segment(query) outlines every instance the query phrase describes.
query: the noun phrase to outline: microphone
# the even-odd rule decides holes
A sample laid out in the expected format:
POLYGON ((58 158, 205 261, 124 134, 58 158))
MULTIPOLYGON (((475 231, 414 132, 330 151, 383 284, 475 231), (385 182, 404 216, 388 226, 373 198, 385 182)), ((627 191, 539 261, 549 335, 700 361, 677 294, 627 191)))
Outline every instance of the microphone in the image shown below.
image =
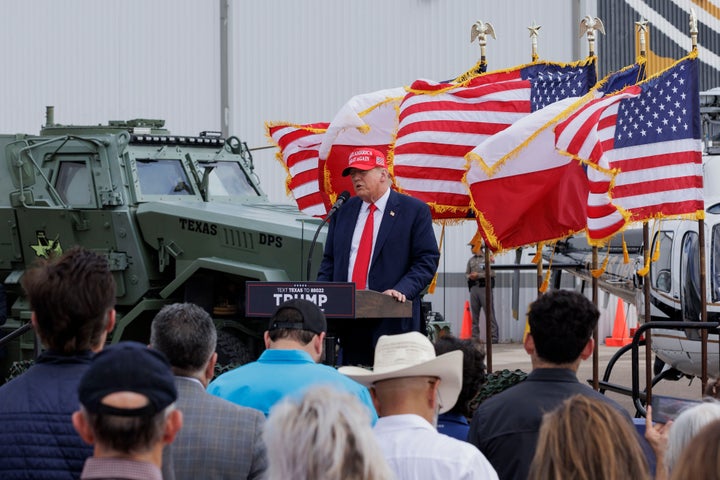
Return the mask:
POLYGON ((306 273, 306 277, 307 281, 310 281, 310 273, 312 262, 313 251, 315 247, 319 233, 322 228, 329 220, 332 215, 347 201, 350 196, 349 192, 346 190, 340 194, 328 213, 315 232, 314 237, 311 243, 310 250, 308 255, 306 273))
POLYGON ((330 218, 336 211, 340 209, 343 204, 349 199, 350 193, 346 190, 339 195, 336 201, 328 213, 326 220, 330 218))

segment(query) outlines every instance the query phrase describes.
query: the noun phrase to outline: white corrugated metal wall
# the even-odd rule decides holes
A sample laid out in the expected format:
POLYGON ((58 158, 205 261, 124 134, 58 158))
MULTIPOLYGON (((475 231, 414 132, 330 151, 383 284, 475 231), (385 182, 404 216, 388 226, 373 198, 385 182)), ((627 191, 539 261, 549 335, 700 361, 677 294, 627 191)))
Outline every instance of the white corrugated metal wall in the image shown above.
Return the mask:
MULTIPOLYGON (((299 1, 266 0, 262 2, 231 2, 232 34, 232 81, 230 127, 253 146, 266 144, 262 121, 290 121, 300 123, 330 121, 341 106, 355 94, 409 84, 419 78, 442 80, 454 77, 472 67, 479 58, 479 46, 470 44, 470 28, 479 19, 492 23, 499 39, 488 39, 488 69, 500 69, 531 61, 531 51, 528 27, 535 22, 542 25, 539 46, 540 58, 557 61, 571 61, 587 53, 586 41, 576 38, 580 17, 578 0, 512 0, 503 2, 470 0, 367 0, 360 2, 329 0, 299 1)), ((267 162, 275 166, 272 152, 260 152, 256 156, 260 168, 265 170, 267 162)), ((284 193, 283 185, 265 185, 270 194, 284 193)))
MULTIPOLYGON (((498 40, 488 39, 489 69, 505 68, 530 61, 530 41, 527 26, 540 24, 539 52, 542 59, 569 62, 587 54, 586 42, 577 38, 577 26, 582 15, 595 12, 593 0, 392 0, 262 0, 227 0, 229 17, 229 131, 256 147, 268 146, 264 131, 264 121, 291 121, 299 123, 330 120, 345 101, 355 94, 407 84, 418 78, 448 79, 470 68, 479 58, 479 46, 469 44, 471 24, 480 19, 494 24, 498 40)), ((130 0, 114 1, 78 0, 16 0, 4 2, 0 25, 0 41, 4 48, 4 72, 0 97, 0 133, 36 133, 44 120, 45 105, 55 105, 57 123, 76 124, 103 123, 111 119, 164 118, 170 131, 191 135, 203 130, 222 129, 220 30, 221 0, 130 0)), ((462 278, 468 253, 466 244, 476 228, 472 221, 446 231, 438 291, 426 298, 458 331, 467 294, 462 278)), ((291 203, 284 190, 284 173, 270 149, 255 152, 256 169, 271 200, 291 203)), ((510 288, 498 288, 495 296, 503 339, 520 339, 523 324, 510 319, 510 288)), ((534 274, 527 275, 520 304, 522 319, 525 305, 534 298, 534 274)), ((499 263, 512 261, 509 257, 499 257, 499 263)))
POLYGON ((202 130, 219 130, 220 64, 218 24, 219 6, 216 0, 134 0, 112 1, 80 0, 14 0, 4 2, 0 22, 0 44, 3 48, 3 76, 0 91, 0 133, 37 133, 44 121, 45 105, 55 105, 55 122, 69 124, 100 124, 112 119, 147 118, 163 118, 170 129, 178 133, 195 134, 202 130))

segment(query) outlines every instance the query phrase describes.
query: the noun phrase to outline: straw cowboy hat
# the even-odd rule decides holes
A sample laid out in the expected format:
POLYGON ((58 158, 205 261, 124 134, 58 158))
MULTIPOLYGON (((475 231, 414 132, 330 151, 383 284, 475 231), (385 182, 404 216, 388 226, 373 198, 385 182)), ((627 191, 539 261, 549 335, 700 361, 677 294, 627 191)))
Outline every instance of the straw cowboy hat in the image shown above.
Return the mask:
POLYGON ((458 350, 436 356, 434 348, 430 340, 419 332, 411 332, 403 334, 381 336, 378 340, 375 351, 373 370, 350 366, 340 367, 338 371, 363 385, 369 387, 379 381, 397 378, 420 376, 438 377, 441 381, 439 387, 440 398, 442 405, 439 413, 443 413, 453 408, 462 387, 463 352, 458 350))

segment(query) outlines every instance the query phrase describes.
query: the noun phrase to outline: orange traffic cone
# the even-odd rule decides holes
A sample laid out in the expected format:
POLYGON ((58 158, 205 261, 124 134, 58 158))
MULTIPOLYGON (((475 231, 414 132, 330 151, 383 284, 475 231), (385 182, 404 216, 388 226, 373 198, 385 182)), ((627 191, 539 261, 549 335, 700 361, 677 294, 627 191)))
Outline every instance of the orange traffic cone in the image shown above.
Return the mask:
POLYGON ((469 301, 466 301, 464 307, 464 312, 462 324, 460 334, 460 339, 470 339, 472 336, 472 314, 471 314, 469 301))
POLYGON ((606 346, 623 346, 632 342, 632 338, 629 336, 624 307, 624 303, 622 299, 618 298, 615 320, 612 335, 612 337, 606 337, 605 342, 606 346))

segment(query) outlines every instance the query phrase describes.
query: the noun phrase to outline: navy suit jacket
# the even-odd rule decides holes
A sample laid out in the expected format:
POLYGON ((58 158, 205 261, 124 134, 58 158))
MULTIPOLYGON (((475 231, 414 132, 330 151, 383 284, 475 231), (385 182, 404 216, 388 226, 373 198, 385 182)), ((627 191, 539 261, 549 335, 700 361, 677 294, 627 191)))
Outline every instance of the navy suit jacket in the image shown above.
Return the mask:
MULTIPOLYGON (((390 289, 397 290, 413 301, 413 320, 412 330, 420 330, 420 294, 430 283, 438 267, 439 252, 432 225, 432 220, 429 207, 422 201, 391 190, 378 233, 368 273, 368 288, 380 292, 390 289)), ((354 195, 331 219, 323 258, 318 275, 318 281, 332 281, 347 282, 351 240, 363 201, 354 195)))

